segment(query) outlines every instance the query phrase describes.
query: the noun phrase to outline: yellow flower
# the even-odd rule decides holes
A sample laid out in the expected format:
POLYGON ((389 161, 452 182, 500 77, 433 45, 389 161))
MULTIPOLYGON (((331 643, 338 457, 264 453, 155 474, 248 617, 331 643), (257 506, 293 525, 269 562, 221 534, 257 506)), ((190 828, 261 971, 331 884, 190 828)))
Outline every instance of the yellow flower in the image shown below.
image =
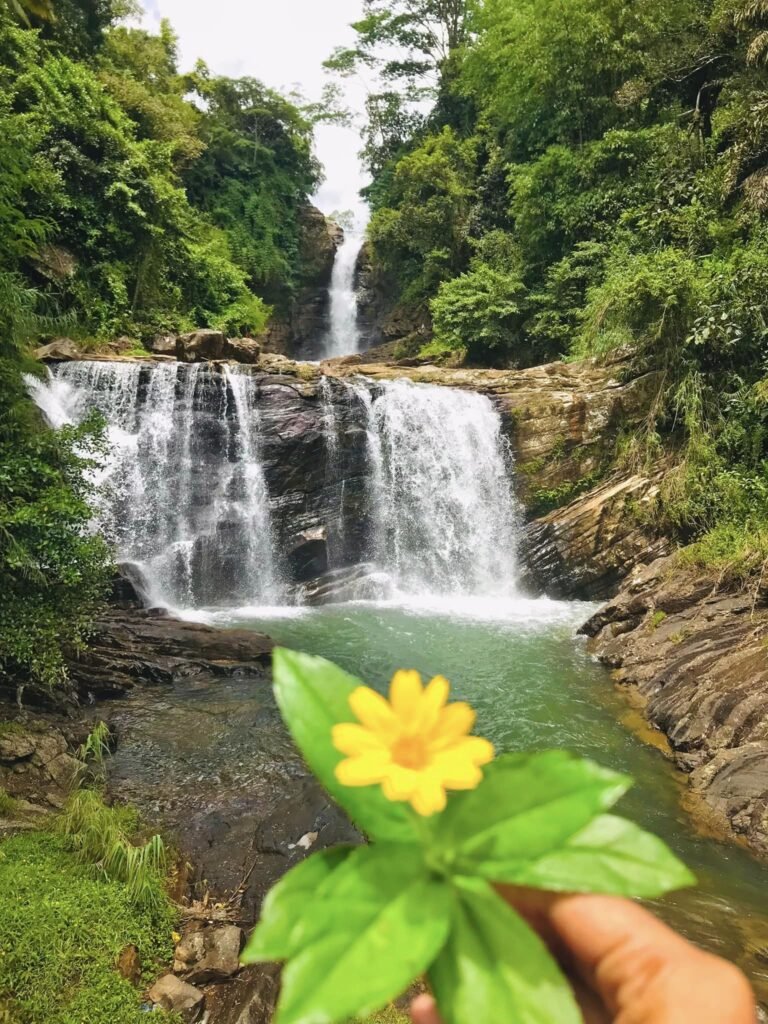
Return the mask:
POLYGON ((348 757, 336 766, 337 780, 348 787, 381 784, 385 795, 391 801, 409 802, 419 815, 428 816, 445 809, 447 790, 472 790, 483 780, 480 767, 493 759, 494 751, 490 742, 482 738, 468 735, 474 726, 475 712, 464 702, 447 703, 450 685, 442 676, 436 676, 424 688, 419 672, 400 670, 392 677, 388 700, 368 687, 357 687, 350 696, 349 704, 359 723, 343 723, 333 727, 332 739, 335 748, 348 757))

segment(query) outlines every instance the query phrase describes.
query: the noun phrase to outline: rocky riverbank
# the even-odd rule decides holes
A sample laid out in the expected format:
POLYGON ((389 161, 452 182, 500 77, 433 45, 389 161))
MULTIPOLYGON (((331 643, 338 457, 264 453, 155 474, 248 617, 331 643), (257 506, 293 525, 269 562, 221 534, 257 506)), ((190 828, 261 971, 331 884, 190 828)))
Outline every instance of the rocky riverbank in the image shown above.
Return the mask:
MULTIPOLYGON (((674 554, 634 570, 616 596, 584 625, 582 632, 589 637, 590 650, 613 671, 614 678, 641 707, 648 721, 667 737, 676 763, 688 776, 692 793, 702 797, 716 824, 725 825, 763 856, 768 855, 768 611, 765 591, 724 587, 714 574, 685 567, 674 554)), ((701 808, 692 807, 694 815, 701 816, 701 808)))

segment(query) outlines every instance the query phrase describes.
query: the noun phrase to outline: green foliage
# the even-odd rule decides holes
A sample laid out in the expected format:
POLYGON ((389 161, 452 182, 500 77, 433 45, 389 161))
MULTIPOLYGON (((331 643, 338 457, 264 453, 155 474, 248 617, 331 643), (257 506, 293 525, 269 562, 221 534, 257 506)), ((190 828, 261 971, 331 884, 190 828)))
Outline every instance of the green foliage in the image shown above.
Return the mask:
POLYGON ((132 809, 120 806, 108 807, 99 793, 92 789, 82 788, 73 793, 58 821, 58 830, 68 846, 80 861, 98 875, 124 884, 129 898, 138 906, 153 909, 161 908, 166 900, 162 886, 168 864, 167 852, 160 836, 155 835, 142 844, 131 840, 137 828, 137 816, 132 809))
MULTIPOLYGON (((0 846, 0 1005, 8 1004, 12 1019, 27 1024, 138 1024, 145 1019, 139 991, 119 975, 114 966, 119 955, 129 943, 137 946, 148 984, 161 963, 169 961, 172 951, 173 914, 156 882, 157 899, 152 906, 137 906, 126 884, 96 875, 72 854, 63 838, 34 832, 7 839, 0 846)), ((162 1013, 157 1020, 171 1020, 162 1013)))
POLYGON ((469 38, 471 4, 466 0, 363 0, 363 17, 351 26, 355 33, 354 46, 339 47, 325 63, 327 69, 344 78, 361 71, 376 74, 376 89, 369 93, 366 104, 367 122, 365 127, 363 156, 370 169, 377 174, 408 147, 411 139, 424 125, 424 101, 431 97, 439 102, 446 98, 440 82, 443 77, 452 75, 456 56, 469 38))
POLYGON ((206 213, 210 221, 225 232, 233 260, 244 273, 246 284, 271 301, 285 301, 285 291, 299 282, 299 210, 318 182, 319 170, 311 152, 311 125, 294 105, 254 79, 213 78, 201 64, 191 80, 206 109, 199 131, 204 150, 185 172, 184 180, 192 202, 206 213))
POLYGON ((17 808, 17 801, 0 786, 0 815, 6 817, 12 817, 17 808))
POLYGON ((471 358, 493 358, 493 352, 514 350, 520 337, 527 307, 527 290, 521 279, 520 262, 516 249, 511 246, 509 236, 498 230, 483 237, 467 273, 442 284, 436 297, 430 302, 435 344, 449 350, 462 350, 471 358))
POLYGON ((286 724, 321 784, 369 835, 371 845, 319 852, 295 867, 273 888, 264 905, 262 917, 243 954, 244 962, 287 959, 276 1020, 280 1024, 310 1020, 327 1024, 369 1014, 392 1000, 426 971, 437 997, 443 1019, 458 1024, 479 1019, 541 1024, 545 1021, 576 1022, 581 1019, 570 988, 539 937, 494 892, 491 882, 506 882, 556 891, 594 891, 653 897, 694 880, 660 840, 624 820, 605 813, 629 787, 629 778, 558 751, 501 756, 492 762, 478 788, 454 794, 443 812, 423 819, 399 802, 388 800, 379 787, 344 787, 334 772, 341 758, 332 741, 332 726, 353 720, 349 696, 362 683, 323 659, 277 649, 274 663, 275 693, 286 724))
POLYGON ((166 21, 157 35, 115 24, 128 8, 111 0, 60 0, 56 20, 39 32, 22 26, 0 13, 0 120, 4 131, 0 152, 0 228, 12 238, 23 227, 23 242, 5 268, 28 297, 25 308, 42 300, 59 313, 68 313, 78 332, 105 337, 123 333, 146 338, 156 331, 217 324, 258 331, 266 322, 270 310, 260 299, 285 295, 299 279, 298 213, 318 181, 318 168, 311 154, 311 125, 296 106, 253 80, 214 79, 201 64, 191 76, 178 73, 175 35, 166 21), (15 189, 15 202, 4 202, 5 178, 15 189))
MULTIPOLYGON (((0 598, 0 664, 6 673, 20 673, 20 681, 28 674, 35 681, 50 687, 64 678, 63 648, 76 648, 82 643, 105 596, 111 563, 105 543, 89 531, 91 486, 87 478, 99 449, 99 433, 93 423, 55 433, 35 423, 36 412, 27 399, 20 399, 0 425, 0 575, 4 581, 0 598)), ((18 360, 7 360, 5 373, 20 372, 18 360)))
POLYGON ((430 295, 440 282, 458 273, 465 265, 469 254, 468 235, 476 153, 473 141, 461 141, 451 129, 447 128, 398 162, 393 174, 387 205, 375 210, 368 230, 375 257, 385 271, 394 275, 403 285, 405 297, 412 302, 430 295))

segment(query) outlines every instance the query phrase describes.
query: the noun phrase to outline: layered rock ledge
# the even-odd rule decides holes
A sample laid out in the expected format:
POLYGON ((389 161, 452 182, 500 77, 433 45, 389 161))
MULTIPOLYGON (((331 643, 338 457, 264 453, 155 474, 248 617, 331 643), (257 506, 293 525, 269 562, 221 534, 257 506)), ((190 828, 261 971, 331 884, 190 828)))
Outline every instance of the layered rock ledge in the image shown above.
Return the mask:
POLYGON ((589 638, 589 649, 612 670, 617 683, 632 690, 649 722, 667 736, 677 765, 688 774, 692 792, 702 797, 718 823, 727 826, 761 855, 768 855, 768 605, 765 592, 723 588, 713 574, 683 567, 674 553, 633 571, 617 595, 584 625, 582 630, 589 638))

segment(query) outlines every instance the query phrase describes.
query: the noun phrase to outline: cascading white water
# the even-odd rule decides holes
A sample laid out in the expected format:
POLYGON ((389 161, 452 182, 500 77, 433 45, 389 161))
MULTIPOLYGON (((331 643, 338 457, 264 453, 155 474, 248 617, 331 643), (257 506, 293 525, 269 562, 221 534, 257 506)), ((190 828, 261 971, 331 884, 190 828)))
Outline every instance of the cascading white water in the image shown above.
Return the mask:
MULTIPOLYGON (((262 462, 262 428, 258 390, 248 369, 232 365, 219 372, 203 364, 93 362, 62 363, 45 383, 29 377, 29 389, 52 426, 80 422, 92 408, 101 411, 108 425, 110 455, 98 478, 101 486, 96 525, 113 545, 118 561, 136 563, 147 583, 149 602, 177 608, 280 604, 289 600, 289 589, 282 585, 274 534, 293 538, 297 529, 271 519, 285 508, 285 494, 270 496, 262 462)), ((319 419, 325 446, 325 497, 316 511, 328 537, 328 564, 332 567, 373 562, 400 595, 511 597, 516 593, 517 510, 511 487, 510 460, 498 413, 491 400, 478 394, 403 381, 325 380, 321 381, 319 419)), ((296 506, 300 529, 306 529, 303 504, 296 506)), ((276 459, 273 422, 270 460, 276 459)))
POLYGON ((75 362, 58 365, 47 384, 30 377, 30 391, 52 426, 79 422, 92 408, 100 411, 108 424, 109 458, 98 479, 101 486, 96 525, 113 545, 118 560, 137 564, 147 582, 149 602, 183 609, 214 604, 279 603, 281 590, 274 558, 268 494, 259 457, 259 422, 250 379, 234 367, 219 375, 200 365, 161 364, 151 367, 137 363, 75 362))
POLYGON ((323 355, 329 358, 358 353, 360 344, 357 296, 355 289, 355 272, 357 260, 364 241, 362 234, 348 233, 336 253, 329 292, 330 312, 330 327, 323 344, 323 355))
POLYGON ((352 384, 366 411, 374 560, 392 576, 398 589, 406 592, 458 595, 511 596, 516 591, 518 514, 511 486, 509 449, 502 433, 500 415, 488 398, 472 393, 397 380, 373 386, 381 392, 374 398, 370 381, 352 384))

